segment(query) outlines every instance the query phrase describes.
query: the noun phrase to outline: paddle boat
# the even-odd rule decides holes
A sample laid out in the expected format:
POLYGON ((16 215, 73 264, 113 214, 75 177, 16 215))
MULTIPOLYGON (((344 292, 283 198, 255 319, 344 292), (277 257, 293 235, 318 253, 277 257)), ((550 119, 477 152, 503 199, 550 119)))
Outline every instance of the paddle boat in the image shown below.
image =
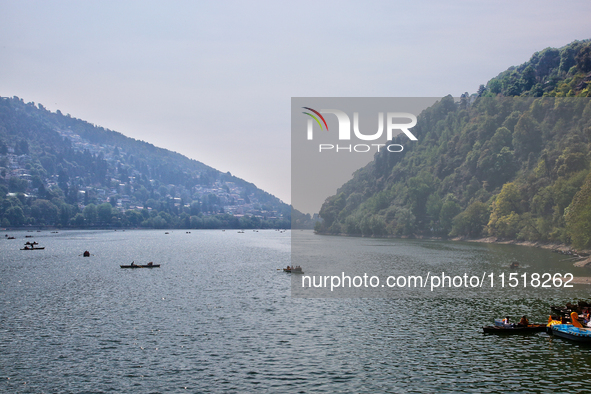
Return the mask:
POLYGON ((584 342, 591 343, 591 328, 586 328, 579 322, 578 318, 578 314, 575 312, 571 312, 571 318, 572 324, 557 324, 549 325, 549 328, 548 332, 553 335, 563 338, 579 342, 584 342))
POLYGON ((582 342, 586 342, 591 343, 591 328, 582 328, 576 327, 572 325, 566 324, 558 324, 552 326, 550 333, 555 336, 575 341, 582 342))

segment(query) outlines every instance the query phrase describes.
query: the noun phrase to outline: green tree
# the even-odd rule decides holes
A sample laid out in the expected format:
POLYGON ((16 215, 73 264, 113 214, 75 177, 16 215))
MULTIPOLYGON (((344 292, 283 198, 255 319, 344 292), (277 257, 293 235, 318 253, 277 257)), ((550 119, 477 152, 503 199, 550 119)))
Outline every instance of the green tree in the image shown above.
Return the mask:
POLYGON ((11 192, 20 193, 18 192, 22 193, 26 192, 28 183, 26 180, 20 179, 16 177, 11 177, 8 183, 10 193, 11 192))
POLYGON ((83 213, 85 219, 88 224, 93 224, 97 221, 98 217, 97 213, 97 209, 96 205, 91 203, 84 208, 83 213))
POLYGON ((461 211, 461 206, 455 201, 451 198, 448 198, 443 204, 439 215, 439 219, 441 230, 445 235, 449 234, 451 232, 453 225, 453 220, 461 211))
POLYGON ((574 246, 578 248, 591 248, 591 174, 586 179, 582 187, 575 195, 570 205, 565 211, 565 216, 568 234, 571 238, 574 246))
POLYGON ((516 183, 512 182, 504 185, 501 191, 494 201, 488 225, 489 234, 504 237, 514 237, 521 228, 517 228, 519 221, 519 214, 523 212, 523 198, 516 183))
POLYGON ((9 208, 5 212, 4 216, 10 223, 10 225, 15 226, 19 226, 23 224, 25 220, 24 212, 20 206, 13 206, 9 208))
POLYGON ((84 227, 86 220, 85 221, 85 216, 81 213, 77 213, 74 217, 70 219, 70 224, 77 227, 84 227))
POLYGON ((131 226, 135 227, 139 226, 144 219, 141 213, 135 210, 129 210, 125 212, 128 221, 131 226))
POLYGON ((36 199, 31 205, 31 209, 30 214, 37 223, 42 224, 54 224, 57 219, 58 215, 58 208, 51 202, 47 200, 41 199, 36 199))
POLYGON ((66 226, 69 225, 71 219, 75 214, 80 213, 77 205, 72 205, 65 203, 64 203, 58 206, 58 220, 62 226, 66 226))
POLYGON ((513 134, 513 138, 512 142, 515 149, 515 154, 521 158, 527 158, 529 152, 538 153, 542 145, 542 134, 539 126, 536 122, 530 115, 526 113, 519 120, 515 126, 515 130, 513 134))
POLYGON ((487 205, 479 201, 475 201, 467 207, 465 211, 456 216, 453 221, 452 230, 450 234, 452 236, 459 236, 463 235, 473 237, 477 237, 481 235, 486 224, 489 218, 489 210, 487 205))
POLYGON ((103 223, 104 224, 110 224, 112 220, 112 208, 111 204, 107 203, 103 203, 97 207, 97 214, 99 222, 103 223))

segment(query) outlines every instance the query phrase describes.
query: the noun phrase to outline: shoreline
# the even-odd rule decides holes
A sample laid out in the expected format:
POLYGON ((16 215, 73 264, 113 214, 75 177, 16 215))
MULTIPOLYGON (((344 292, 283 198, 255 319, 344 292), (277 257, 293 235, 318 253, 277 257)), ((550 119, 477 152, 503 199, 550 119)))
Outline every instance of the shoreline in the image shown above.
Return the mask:
POLYGON ((591 251, 587 250, 578 251, 574 249, 570 246, 565 244, 557 243, 547 243, 528 241, 506 240, 500 239, 496 237, 470 238, 456 237, 454 238, 450 238, 447 240, 456 241, 475 242, 479 243, 504 244, 510 244, 522 246, 537 247, 537 248, 548 249, 563 252, 568 252, 578 254, 584 254, 588 255, 591 254, 591 251))
MULTIPOLYGON (((591 250, 579 250, 572 248, 572 246, 560 243, 548 243, 529 241, 506 240, 495 237, 470 238, 466 237, 459 237, 449 238, 430 236, 403 236, 365 237, 361 235, 354 235, 341 233, 337 234, 331 234, 314 231, 315 234, 327 236, 341 236, 350 237, 394 239, 422 239, 441 240, 480 243, 514 245, 540 248, 549 250, 566 255, 571 256, 574 267, 586 267, 591 268, 591 250)), ((586 281, 580 283, 591 284, 591 277, 587 278, 579 278, 586 281)))
MULTIPOLYGON (((577 250, 568 245, 563 244, 534 242, 530 241, 500 240, 495 237, 485 237, 487 238, 471 239, 465 239, 455 238, 450 240, 456 241, 460 241, 484 243, 509 244, 533 247, 550 250, 562 254, 571 256, 571 258, 575 267, 584 267, 591 268, 591 250, 577 250)), ((583 282, 576 281, 572 283, 585 284, 591 284, 591 278, 581 277, 579 278, 574 278, 580 280, 583 282)))

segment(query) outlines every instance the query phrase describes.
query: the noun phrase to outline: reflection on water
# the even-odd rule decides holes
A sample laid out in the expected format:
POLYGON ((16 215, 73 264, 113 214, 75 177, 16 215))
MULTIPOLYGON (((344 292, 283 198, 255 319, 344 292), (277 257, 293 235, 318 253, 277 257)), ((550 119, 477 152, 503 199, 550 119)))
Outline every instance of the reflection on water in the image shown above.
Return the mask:
POLYGON ((548 250, 512 245, 503 245, 427 240, 379 239, 321 236, 316 236, 310 232, 294 232, 292 236, 292 263, 304 267, 306 276, 292 276, 292 295, 299 297, 366 297, 472 298, 476 297, 525 298, 588 297, 588 286, 572 286, 572 276, 589 276, 588 269, 574 267, 572 261, 548 250), (513 262, 519 263, 517 268, 510 267, 513 262))
MULTIPOLYGON (((25 233, 17 233, 19 240, 0 240, 0 392, 135 392, 139 393, 198 392, 426 392, 577 392, 590 384, 591 348, 541 334, 504 337, 482 334, 481 326, 491 324, 495 317, 527 314, 531 321, 546 321, 551 303, 563 303, 574 300, 557 292, 551 297, 465 297, 304 299, 290 297, 290 276, 276 269, 290 264, 290 232, 263 231, 240 234, 230 231, 173 231, 167 236, 161 231, 36 233, 34 239, 47 249, 43 251, 19 251, 25 233), (153 262, 163 264, 159 269, 121 270, 118 264, 153 262), (79 255, 86 249, 95 255, 85 259, 79 255)), ((345 239, 349 242, 372 245, 372 258, 403 262, 410 256, 439 268, 451 262, 482 264, 492 255, 499 265, 533 256, 532 268, 556 269, 560 256, 529 248, 439 242, 345 239)))

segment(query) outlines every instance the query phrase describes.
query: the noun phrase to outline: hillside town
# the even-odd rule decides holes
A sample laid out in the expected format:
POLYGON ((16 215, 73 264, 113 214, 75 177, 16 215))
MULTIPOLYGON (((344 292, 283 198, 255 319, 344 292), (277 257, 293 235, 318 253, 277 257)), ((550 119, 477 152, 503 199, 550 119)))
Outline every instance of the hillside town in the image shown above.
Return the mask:
MULTIPOLYGON (((93 142, 72 131, 72 126, 53 127, 54 138, 60 146, 44 146, 39 144, 39 139, 5 139, 0 142, 0 188, 5 188, 2 216, 3 227, 29 225, 98 226, 186 227, 193 228, 289 226, 290 207, 251 184, 233 176, 229 173, 222 173, 195 161, 194 168, 185 168, 177 162, 188 159, 182 157, 174 163, 143 158, 132 147, 93 142), (94 214, 94 210, 102 206, 105 213, 100 217, 94 214), (15 214, 15 205, 23 211, 23 215, 15 214), (35 207, 43 206, 43 215, 35 207)), ((23 104, 28 111, 46 112, 42 105, 23 104)))

